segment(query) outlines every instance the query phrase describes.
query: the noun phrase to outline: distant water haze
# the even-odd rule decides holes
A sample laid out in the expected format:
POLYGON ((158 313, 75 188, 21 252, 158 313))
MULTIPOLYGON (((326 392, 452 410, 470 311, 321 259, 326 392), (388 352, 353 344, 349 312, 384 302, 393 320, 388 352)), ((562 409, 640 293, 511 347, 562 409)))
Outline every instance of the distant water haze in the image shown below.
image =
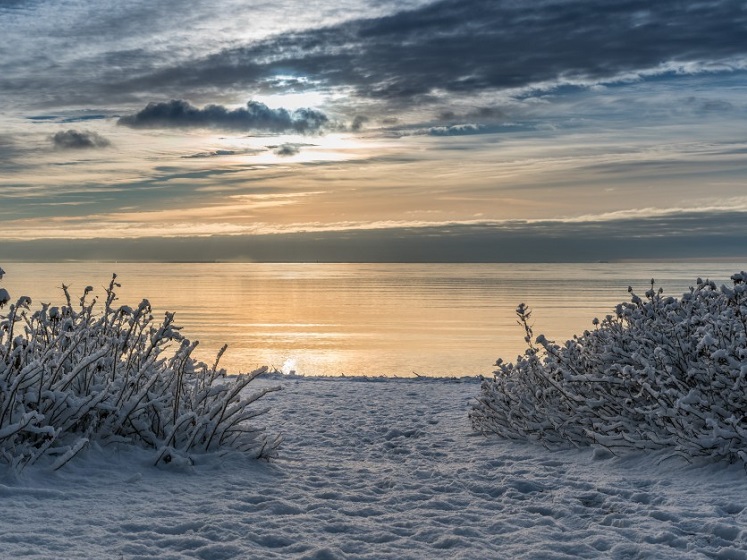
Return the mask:
POLYGON ((747 267, 746 263, 456 264, 240 264, 2 263, 7 273, 2 284, 14 298, 28 294, 37 306, 42 302, 63 303, 61 284, 69 285, 72 297, 78 298, 89 284, 101 300, 112 273, 117 273, 120 284, 118 304, 136 305, 143 297, 150 300, 157 320, 167 311, 173 311, 185 337, 200 341, 196 356, 211 364, 223 343, 229 347, 220 364, 231 373, 245 372, 264 365, 304 375, 439 376, 490 375, 497 357, 512 362, 524 349, 523 332, 516 322, 515 309, 520 302, 531 307, 535 333, 561 342, 592 327, 592 319, 610 314, 617 303, 628 300, 628 285, 642 296, 653 277, 668 295, 679 296, 700 277, 728 284, 730 275, 747 267))

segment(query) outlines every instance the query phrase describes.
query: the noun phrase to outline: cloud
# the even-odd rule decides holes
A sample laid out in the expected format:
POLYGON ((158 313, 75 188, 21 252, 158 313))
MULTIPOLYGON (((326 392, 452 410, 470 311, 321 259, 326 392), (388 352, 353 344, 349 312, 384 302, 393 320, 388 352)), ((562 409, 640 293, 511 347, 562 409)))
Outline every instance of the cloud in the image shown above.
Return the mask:
POLYGON ((26 119, 36 123, 56 122, 57 123, 67 124, 92 121, 95 120, 103 120, 109 118, 113 115, 95 113, 93 114, 85 112, 82 114, 75 114, 66 116, 58 115, 35 115, 26 117, 26 119))
POLYGON ((300 153, 300 149, 299 145, 290 143, 285 144, 281 145, 274 150, 273 154, 283 157, 288 157, 297 155, 300 153))
POLYGON ((426 131, 428 135, 435 136, 455 136, 479 134, 484 131, 485 127, 484 126, 472 123, 465 124, 461 124, 448 126, 441 126, 431 127, 426 131))
POLYGON ((104 120, 110 117, 104 114, 84 114, 86 115, 81 115, 65 117, 61 118, 60 123, 69 123, 86 122, 96 120, 104 120))
MULTIPOLYGON (((44 113, 82 104, 103 115, 105 106, 140 108, 150 99, 189 98, 194 104, 219 103, 217 113, 193 115, 202 125, 166 118, 170 126, 204 126, 234 130, 248 129, 228 106, 248 95, 297 94, 312 91, 326 96, 325 114, 345 119, 352 132, 364 122, 354 116, 365 112, 374 121, 396 114, 411 124, 418 116, 408 112, 433 104, 463 116, 443 123, 463 122, 496 123, 498 115, 467 116, 465 108, 488 104, 507 109, 516 120, 517 107, 503 104, 536 95, 538 91, 553 91, 560 96, 581 87, 664 78, 680 83, 685 74, 711 75, 747 70, 747 43, 743 39, 747 16, 747 6, 736 0, 704 0, 700 2, 625 0, 538 0, 530 3, 507 0, 454 0, 399 2, 369 2, 357 9, 319 7, 347 14, 315 28, 312 18, 298 10, 289 18, 270 2, 260 10, 275 14, 281 26, 240 34, 238 21, 249 17, 225 6, 219 10, 200 0, 186 16, 170 0, 155 10, 147 3, 119 3, 113 10, 98 10, 89 2, 80 2, 71 35, 89 36, 93 29, 106 29, 107 41, 78 49, 56 37, 51 26, 60 10, 44 2, 44 50, 25 48, 0 62, 0 71, 7 79, 0 82, 0 95, 44 113), (230 28, 234 33, 221 38, 186 31, 189 19, 212 21, 203 28, 230 28), (54 62, 35 52, 50 52, 51 47, 62 50, 54 62), (163 41, 153 47, 141 38, 156 35, 163 41), (350 14, 378 14, 352 20, 350 14)), ((158 126, 154 107, 123 118, 132 126, 158 126)), ((29 21, 23 27, 7 24, 16 42, 34 28, 29 21)), ((313 118, 306 130, 314 130, 320 125, 313 118)), ((712 111, 719 106, 710 103, 703 110, 712 111)), ((168 103, 155 105, 163 112, 168 103)))
POLYGON ((237 150, 219 149, 217 150, 202 152, 181 156, 184 159, 200 159, 229 156, 238 155, 256 155, 265 151, 264 149, 247 149, 237 150))
POLYGON ((697 111, 701 113, 727 113, 734 112, 737 108, 731 103, 722 99, 717 99, 699 98, 694 96, 690 96, 684 100, 685 105, 693 107, 697 111))
MULTIPOLYGON (((335 229, 298 231, 272 234, 222 233, 217 229, 208 235, 133 238, 124 231, 109 239, 69 239, 50 239, 38 239, 46 233, 40 229, 31 241, 17 241, 10 237, 5 239, 3 248, 7 258, 16 260, 97 259, 143 260, 158 261, 242 260, 298 262, 328 261, 335 262, 586 262, 640 259, 744 259, 744 242, 732 232, 741 229, 747 217, 744 212, 727 212, 711 215, 694 212, 655 218, 621 220, 608 223, 589 222, 579 223, 513 221, 497 224, 385 225, 379 228, 335 229)), ((185 223, 184 232, 195 230, 185 223)), ((149 230, 138 225, 135 229, 140 232, 149 230)))
POLYGON ((361 115, 356 115, 351 123, 350 127, 352 131, 358 131, 362 130, 364 126, 369 120, 368 116, 361 115))
POLYGON ((65 131, 60 131, 51 136, 51 140, 56 148, 61 149, 81 149, 104 148, 110 146, 110 141, 94 131, 83 131, 70 129, 65 131))
POLYGON ((280 133, 294 132, 304 134, 319 133, 329 122, 328 117, 322 112, 309 108, 305 108, 289 111, 283 108, 273 109, 262 103, 250 100, 245 107, 229 109, 221 105, 213 104, 198 108, 183 100, 172 100, 167 102, 151 102, 142 110, 134 114, 121 117, 118 124, 134 128, 214 128, 228 130, 280 133))
POLYGON ((697 3, 663 0, 654 3, 642 0, 540 0, 536 2, 511 2, 504 0, 444 0, 384 17, 354 20, 327 27, 285 33, 238 48, 226 49, 202 59, 190 61, 135 78, 131 84, 119 84, 115 87, 215 87, 239 89, 249 86, 270 91, 298 87, 281 76, 295 76, 311 80, 315 88, 346 88, 361 98, 395 103, 431 101, 449 94, 464 96, 493 91, 513 91, 529 88, 551 89, 564 85, 590 85, 651 77, 728 71, 747 68, 747 44, 744 40, 747 6, 734 0, 707 0, 697 3))
POLYGON ((0 163, 4 168, 13 160, 18 153, 19 149, 15 141, 10 135, 0 134, 0 163))

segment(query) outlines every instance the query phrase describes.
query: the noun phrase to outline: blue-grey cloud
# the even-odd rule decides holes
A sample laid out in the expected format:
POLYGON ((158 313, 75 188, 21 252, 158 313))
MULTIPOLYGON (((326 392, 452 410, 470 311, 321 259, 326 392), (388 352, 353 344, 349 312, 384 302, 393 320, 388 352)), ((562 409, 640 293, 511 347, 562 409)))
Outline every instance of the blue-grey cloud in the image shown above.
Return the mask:
POLYGON ((28 9, 38 3, 38 0, 0 0, 0 11, 10 11, 17 10, 28 9))
POLYGON ((0 134, 0 164, 4 166, 10 163, 13 158, 18 154, 18 147, 13 138, 9 135, 0 134))
POLYGON ((697 112, 704 113, 730 113, 735 111, 736 107, 730 102, 720 99, 699 98, 694 96, 691 96, 685 99, 685 104, 693 107, 697 112))
POLYGON ((364 115, 356 115, 353 119, 350 126, 351 130, 356 132, 362 130, 367 122, 371 119, 364 115))
POLYGON ((198 108, 183 100, 172 100, 167 102, 151 102, 142 110, 134 114, 121 117, 118 124, 134 128, 214 128, 240 131, 282 133, 292 132, 306 134, 319 133, 330 121, 323 112, 308 108, 291 111, 281 108, 273 109, 262 103, 250 100, 245 107, 230 109, 220 105, 213 104, 198 108))
POLYGON ((273 154, 283 157, 288 157, 298 155, 300 152, 300 148, 298 144, 290 143, 286 143, 279 146, 274 150, 273 154))
MULTIPOLYGON (((148 3, 131 7, 114 17, 93 20, 114 35, 111 46, 92 53, 71 49, 53 63, 48 57, 33 56, 33 72, 24 70, 30 61, 7 56, 0 64, 0 70, 13 78, 0 81, 0 95, 8 94, 42 107, 119 105, 132 107, 153 98, 184 97, 200 103, 226 103, 239 95, 341 90, 350 95, 334 98, 335 110, 340 109, 349 123, 362 109, 377 119, 431 101, 443 102, 451 96, 463 99, 489 92, 546 89, 571 84, 613 83, 625 76, 662 76, 676 81, 688 73, 745 70, 747 43, 743 39, 747 25, 747 5, 737 0, 706 0, 692 4, 674 0, 544 0, 517 2, 510 0, 442 0, 382 17, 350 20, 323 27, 283 31, 271 37, 200 55, 213 46, 171 51, 133 45, 132 37, 146 36, 141 24, 152 25, 148 3), (388 111, 370 104, 371 99, 387 107, 388 111)), ((496 113, 460 121, 493 124, 501 117, 496 113)), ((69 34, 92 32, 92 28, 75 27, 69 34)), ((711 112, 719 107, 706 104, 702 110, 711 112)), ((165 32, 165 19, 159 19, 160 31, 165 32)), ((170 10, 164 7, 158 15, 162 17, 170 10)))
POLYGON ((62 123, 70 123, 85 122, 97 120, 103 120, 109 118, 106 114, 87 114, 85 115, 80 115, 74 116, 64 117, 59 121, 62 123))
POLYGON ((111 145, 110 141, 96 132, 90 131, 69 129, 65 131, 60 131, 51 136, 51 140, 55 147, 59 149, 83 149, 104 148, 111 145))
POLYGON ((311 78, 314 87, 348 86, 360 97, 405 102, 428 100, 439 92, 463 94, 555 84, 593 83, 619 79, 620 75, 654 73, 674 75, 692 71, 722 69, 743 63, 747 57, 747 6, 738 0, 706 0, 698 3, 664 0, 653 3, 646 0, 546 0, 535 2, 515 2, 507 0, 443 0, 414 10, 404 11, 386 17, 346 22, 335 26, 285 34, 138 77, 114 87, 251 87, 274 91, 290 87, 296 92, 300 84, 288 86, 288 75, 311 78))
POLYGON ((742 229, 747 217, 744 212, 721 212, 713 213, 689 212, 656 217, 623 219, 604 222, 585 222, 571 223, 551 220, 531 223, 519 220, 501 224, 448 225, 312 232, 265 235, 176 238, 150 238, 119 240, 44 240, 23 242, 7 241, 3 247, 5 258, 16 260, 51 260, 68 259, 162 261, 238 260, 279 262, 586 262, 640 259, 745 259, 744 241, 732 232, 742 229))
POLYGON ((55 115, 35 115, 26 117, 26 119, 36 123, 48 123, 50 122, 64 124, 68 124, 93 121, 98 120, 103 120, 111 117, 111 115, 101 114, 95 113, 97 114, 82 114, 69 116, 55 115))
POLYGON ((427 134, 434 136, 457 136, 479 134, 483 132, 486 127, 473 123, 464 123, 466 124, 461 124, 446 126, 438 126, 427 128, 427 134))
POLYGON ((184 159, 201 159, 239 155, 256 155, 265 151, 264 149, 245 149, 239 150, 219 149, 210 151, 202 152, 181 156, 184 159))

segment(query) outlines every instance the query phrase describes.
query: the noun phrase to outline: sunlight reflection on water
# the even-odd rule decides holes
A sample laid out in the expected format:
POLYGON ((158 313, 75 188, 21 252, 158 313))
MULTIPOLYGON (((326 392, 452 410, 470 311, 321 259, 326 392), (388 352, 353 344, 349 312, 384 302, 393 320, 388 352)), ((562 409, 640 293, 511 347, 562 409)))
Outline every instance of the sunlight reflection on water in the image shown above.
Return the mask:
POLYGON ((120 304, 136 305, 143 297, 149 299, 158 318, 164 311, 174 311, 186 337, 201 341, 196 356, 210 363, 223 343, 230 345, 221 363, 231 372, 248 371, 263 365, 307 375, 490 375, 496 358, 512 361, 523 349, 523 333, 515 321, 514 309, 525 301, 533 311, 535 333, 562 341, 591 327, 592 318, 610 313, 616 303, 627 300, 628 284, 642 295, 653 276, 668 295, 679 295, 700 276, 723 282, 746 265, 721 263, 529 264, 206 264, 64 263, 48 264, 2 263, 7 273, 2 285, 15 297, 28 294, 36 302, 62 302, 61 283, 69 284, 73 297, 78 297, 86 285, 93 285, 100 296, 113 271, 118 273, 120 304))

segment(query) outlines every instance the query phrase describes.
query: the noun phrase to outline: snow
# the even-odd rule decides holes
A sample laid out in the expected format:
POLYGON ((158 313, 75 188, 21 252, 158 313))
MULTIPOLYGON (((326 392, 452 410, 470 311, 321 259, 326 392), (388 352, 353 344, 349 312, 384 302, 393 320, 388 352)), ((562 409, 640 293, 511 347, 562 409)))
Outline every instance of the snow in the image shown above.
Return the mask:
POLYGON ((254 381, 251 388, 281 384, 284 390, 263 397, 271 411, 254 421, 284 435, 284 442, 272 462, 249 460, 237 452, 193 456, 194 462, 153 467, 152 450, 88 447, 58 471, 39 463, 14 476, 0 469, 0 558, 202 559, 211 560, 241 558, 370 559, 437 558, 747 558, 747 485, 742 464, 693 462, 656 453, 613 456, 608 452, 589 448, 550 451, 538 445, 473 434, 467 414, 480 389, 478 380, 321 378, 267 376, 254 381))

